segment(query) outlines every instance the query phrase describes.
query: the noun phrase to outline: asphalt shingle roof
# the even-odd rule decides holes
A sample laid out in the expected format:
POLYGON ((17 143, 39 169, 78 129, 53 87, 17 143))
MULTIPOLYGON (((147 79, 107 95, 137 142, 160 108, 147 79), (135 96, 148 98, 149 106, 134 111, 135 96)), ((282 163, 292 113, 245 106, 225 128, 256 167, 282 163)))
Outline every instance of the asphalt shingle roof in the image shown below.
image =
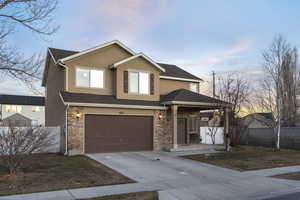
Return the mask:
MULTIPOLYGON (((169 76, 179 78, 192 79, 199 80, 203 80, 198 77, 195 76, 175 65, 170 64, 156 63, 165 69, 165 72, 161 73, 162 76, 169 76)), ((54 58, 56 62, 57 61, 60 59, 79 53, 78 51, 62 50, 64 49, 49 48, 50 51, 54 58)))
POLYGON ((111 95, 101 95, 93 94, 81 93, 61 92, 61 95, 64 101, 65 102, 82 103, 101 104, 111 104, 130 105, 150 106, 161 106, 159 101, 151 101, 137 100, 121 99, 117 99, 115 96, 111 95))
POLYGON ((197 102, 202 103, 215 103, 226 104, 226 102, 220 101, 220 100, 203 95, 189 91, 190 90, 181 89, 180 90, 176 90, 166 95, 161 95, 161 97, 160 101, 154 101, 136 100, 122 99, 118 99, 114 96, 112 95, 100 95, 96 94, 78 93, 74 93, 62 91, 61 94, 62 97, 64 102, 75 103, 79 103, 102 104, 112 104, 129 105, 152 106, 162 106, 164 102, 171 101, 197 102))
POLYGON ((203 80, 199 78, 188 72, 187 72, 179 67, 175 65, 171 64, 157 63, 158 64, 165 69, 165 72, 162 72, 161 75, 164 76, 168 76, 181 78, 190 79, 203 80))
POLYGON ((55 60, 56 61, 58 61, 60 59, 73 55, 80 52, 76 51, 74 51, 59 49, 53 48, 49 48, 49 49, 55 60))
POLYGON ((0 104, 18 105, 29 105, 44 106, 45 104, 45 97, 37 96, 30 96, 12 95, 0 94, 0 104))
POLYGON ((180 90, 175 90, 165 95, 161 95, 161 102, 174 101, 180 101, 206 103, 227 104, 229 104, 225 102, 218 99, 207 96, 197 93, 184 89, 178 89, 180 90))

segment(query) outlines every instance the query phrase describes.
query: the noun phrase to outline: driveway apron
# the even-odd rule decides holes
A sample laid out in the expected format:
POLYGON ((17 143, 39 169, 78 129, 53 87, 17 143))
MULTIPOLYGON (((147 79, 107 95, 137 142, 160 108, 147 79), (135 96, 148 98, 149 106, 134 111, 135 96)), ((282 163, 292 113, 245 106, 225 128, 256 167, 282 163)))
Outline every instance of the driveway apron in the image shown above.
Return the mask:
POLYGON ((160 186, 160 200, 169 199, 181 200, 218 199, 228 199, 232 200, 249 199, 263 199, 270 196, 300 190, 300 182, 259 176, 251 173, 244 173, 186 159, 177 156, 173 153, 157 151, 147 151, 143 152, 127 152, 117 153, 89 154, 88 156, 93 159, 98 161, 138 182, 154 186, 160 186))

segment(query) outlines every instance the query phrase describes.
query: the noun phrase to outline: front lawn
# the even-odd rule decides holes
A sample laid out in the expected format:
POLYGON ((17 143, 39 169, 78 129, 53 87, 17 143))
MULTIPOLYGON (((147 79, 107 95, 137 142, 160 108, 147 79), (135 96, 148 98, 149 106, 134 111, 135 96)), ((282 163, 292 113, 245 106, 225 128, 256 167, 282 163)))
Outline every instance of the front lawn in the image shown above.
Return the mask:
POLYGON ((294 172, 290 173, 277 175, 275 175, 271 177, 284 179, 295 180, 300 180, 300 172, 294 172))
POLYGON ((258 147, 248 146, 241 146, 233 148, 231 152, 222 152, 211 154, 201 154, 184 156, 182 157, 194 160, 219 166, 223 167, 237 170, 242 171, 263 169, 270 168, 289 166, 296 165, 300 165, 300 151, 283 149, 279 151, 271 148, 258 147))
POLYGON ((20 171, 15 177, 10 177, 6 169, 5 169, 0 166, 0 195, 7 195, 25 193, 41 192, 46 191, 66 189, 74 188, 109 185, 118 184, 133 183, 134 181, 103 165, 85 156, 69 156, 71 157, 55 154, 37 154, 32 156, 32 160, 28 166, 20 171))
POLYGON ((157 192, 153 191, 149 192, 143 192, 133 193, 117 195, 107 196, 95 198, 89 199, 83 199, 86 200, 157 200, 159 199, 158 194, 157 192))

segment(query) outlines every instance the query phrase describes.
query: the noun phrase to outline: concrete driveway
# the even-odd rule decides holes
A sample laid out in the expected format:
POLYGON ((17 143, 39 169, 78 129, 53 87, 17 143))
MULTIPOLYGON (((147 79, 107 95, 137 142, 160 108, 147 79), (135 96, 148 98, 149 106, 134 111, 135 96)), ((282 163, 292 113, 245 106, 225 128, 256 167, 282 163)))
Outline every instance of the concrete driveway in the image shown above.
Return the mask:
POLYGON ((160 190, 160 200, 200 200, 208 199, 213 200, 228 199, 232 200, 251 199, 266 199, 298 191, 300 191, 300 182, 271 178, 244 173, 222 168, 207 164, 185 159, 178 157, 178 153, 174 152, 150 152, 109 153, 101 154, 88 154, 89 157, 98 161, 140 183, 147 184, 149 187, 154 186, 160 190))

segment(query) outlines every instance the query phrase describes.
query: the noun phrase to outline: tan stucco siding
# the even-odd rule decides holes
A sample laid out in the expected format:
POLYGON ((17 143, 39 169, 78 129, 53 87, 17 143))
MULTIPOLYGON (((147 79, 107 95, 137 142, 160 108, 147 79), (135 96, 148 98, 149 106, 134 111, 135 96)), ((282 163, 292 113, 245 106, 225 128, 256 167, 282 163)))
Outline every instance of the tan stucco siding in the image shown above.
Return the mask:
POLYGON ((59 95, 59 92, 64 90, 65 86, 65 70, 60 66, 54 64, 52 59, 50 59, 49 62, 49 68, 47 76, 46 90, 45 107, 45 125, 48 126, 63 126, 65 123, 65 106, 62 101, 59 95))
MULTIPOLYGON (((160 94, 166 94, 172 91, 179 89, 185 89, 190 90, 190 84, 193 82, 182 81, 176 80, 160 79, 160 94)), ((196 81, 195 83, 197 83, 197 88, 199 92, 199 85, 196 81)))
POLYGON ((139 57, 135 59, 134 59, 122 64, 117 67, 117 77, 116 75, 117 81, 117 85, 116 83, 117 88, 116 93, 117 91, 117 98, 122 99, 132 99, 145 100, 158 101, 159 99, 159 76, 160 72, 158 68, 157 68, 152 64, 144 59, 144 58, 139 57), (135 71, 153 73, 154 75, 154 93, 153 95, 133 94, 129 92, 127 93, 124 92, 124 71, 135 71))
POLYGON ((131 54, 122 48, 115 44, 86 54, 65 62, 65 63, 68 68, 68 73, 67 78, 68 76, 67 86, 66 90, 71 92, 86 93, 100 94, 109 95, 113 95, 115 90, 114 77, 113 79, 114 74, 114 70, 108 69, 112 64, 131 56, 131 54), (104 70, 104 88, 84 88, 76 87, 76 67, 94 69, 99 69, 104 70))

